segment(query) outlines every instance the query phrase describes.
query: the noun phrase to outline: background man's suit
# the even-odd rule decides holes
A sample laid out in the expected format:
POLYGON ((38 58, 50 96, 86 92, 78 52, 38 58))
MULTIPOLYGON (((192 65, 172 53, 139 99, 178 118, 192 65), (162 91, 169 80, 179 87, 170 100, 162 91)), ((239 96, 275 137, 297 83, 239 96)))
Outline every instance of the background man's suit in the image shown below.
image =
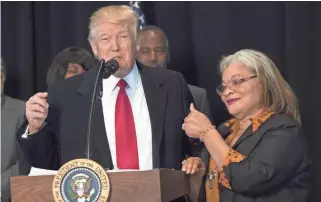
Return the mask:
POLYGON ((205 114, 212 122, 213 120, 211 112, 208 101, 207 93, 205 89, 203 88, 198 87, 193 85, 188 84, 188 86, 190 90, 194 100, 196 107, 196 109, 205 114))
POLYGON ((19 100, 12 98, 8 96, 3 96, 1 105, 1 201, 5 202, 9 201, 10 195, 10 176, 25 175, 29 174, 30 167, 24 158, 17 140, 16 138, 16 134, 23 122, 24 118, 25 107, 25 103, 19 100))
MULTIPOLYGON (((25 139, 19 135, 20 143, 28 160, 32 166, 47 169, 57 169, 63 164, 73 159, 85 157, 87 123, 94 82, 97 72, 96 68, 84 74, 71 78, 62 82, 48 90, 48 94, 49 112, 46 126, 37 133, 32 135, 25 139)), ((140 67, 139 69, 145 94, 150 116, 152 132, 152 148, 153 168, 168 168, 181 169, 181 163, 186 154, 193 155, 197 155, 199 151, 198 141, 192 140, 185 135, 181 128, 184 118, 189 114, 189 105, 193 100, 191 93, 182 75, 176 72, 164 69, 156 68, 148 68, 140 67)), ((96 110, 94 118, 92 159, 96 161, 106 168, 113 169, 113 167, 105 127, 101 100, 99 99, 96 106, 96 110)))

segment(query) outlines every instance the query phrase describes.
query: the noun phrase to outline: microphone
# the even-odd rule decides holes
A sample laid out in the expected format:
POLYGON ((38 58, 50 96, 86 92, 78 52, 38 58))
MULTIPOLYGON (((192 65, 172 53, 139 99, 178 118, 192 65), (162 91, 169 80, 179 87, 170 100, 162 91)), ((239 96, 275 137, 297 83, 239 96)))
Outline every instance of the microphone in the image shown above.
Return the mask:
POLYGON ((114 59, 112 59, 110 60, 105 63, 104 60, 101 60, 101 64, 105 65, 104 66, 103 71, 103 78, 106 79, 111 75, 115 73, 118 69, 119 67, 119 63, 114 59))
POLYGON ((91 104, 90 108, 88 124, 87 135, 86 156, 86 158, 90 160, 91 158, 92 134, 93 116, 94 114, 96 101, 98 97, 97 95, 98 89, 99 88, 100 95, 102 92, 102 78, 106 79, 108 78, 117 71, 119 67, 119 63, 114 59, 112 59, 106 62, 102 59, 101 61, 100 59, 100 65, 95 81, 94 87, 91 104))

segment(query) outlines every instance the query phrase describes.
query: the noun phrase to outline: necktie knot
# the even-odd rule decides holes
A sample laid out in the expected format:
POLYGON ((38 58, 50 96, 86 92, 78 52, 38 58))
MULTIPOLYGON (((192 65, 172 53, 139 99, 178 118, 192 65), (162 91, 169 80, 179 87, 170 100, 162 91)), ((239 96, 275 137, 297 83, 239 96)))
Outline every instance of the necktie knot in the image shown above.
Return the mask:
POLYGON ((126 81, 124 79, 120 79, 117 84, 118 87, 120 87, 120 90, 125 90, 126 86, 128 85, 126 81))

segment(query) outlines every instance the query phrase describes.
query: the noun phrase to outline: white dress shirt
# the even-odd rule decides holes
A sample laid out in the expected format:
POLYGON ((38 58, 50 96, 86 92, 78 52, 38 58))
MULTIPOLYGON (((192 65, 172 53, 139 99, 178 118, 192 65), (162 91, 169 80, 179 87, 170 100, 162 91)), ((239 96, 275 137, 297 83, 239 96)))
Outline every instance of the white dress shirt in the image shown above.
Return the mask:
MULTIPOLYGON (((135 125, 138 149, 139 165, 140 170, 148 170, 153 168, 152 155, 152 137, 150 117, 148 108, 140 75, 136 63, 132 70, 127 76, 123 78, 127 83, 128 85, 125 89, 130 101, 133 113, 134 121, 135 125)), ((115 130, 115 113, 116 101, 118 94, 119 88, 117 84, 120 79, 112 75, 107 79, 103 79, 103 91, 102 102, 105 125, 110 150, 114 167, 117 169, 117 164, 115 130)))
MULTIPOLYGON (((129 98, 132 108, 135 126, 138 149, 139 165, 140 170, 149 170, 153 168, 152 153, 152 136, 151 125, 148 107, 146 101, 141 79, 136 62, 134 67, 130 73, 127 76, 123 78, 127 83, 128 85, 125 90, 129 98)), ((115 113, 116 101, 118 94, 119 88, 117 84, 120 79, 112 75, 107 79, 103 79, 103 90, 102 103, 106 132, 114 168, 117 169, 117 163, 115 135, 115 113)), ((22 137, 25 138, 28 136, 28 126, 26 130, 22 137)))

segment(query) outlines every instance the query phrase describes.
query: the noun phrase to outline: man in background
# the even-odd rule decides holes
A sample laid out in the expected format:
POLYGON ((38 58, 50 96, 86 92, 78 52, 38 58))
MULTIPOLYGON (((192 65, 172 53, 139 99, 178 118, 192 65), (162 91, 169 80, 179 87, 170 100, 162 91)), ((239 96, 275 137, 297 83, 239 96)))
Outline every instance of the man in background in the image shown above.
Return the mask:
MULTIPOLYGON (((142 64, 147 67, 151 67, 166 68, 170 60, 169 50, 169 46, 167 37, 163 30, 158 27, 154 26, 146 26, 138 32, 137 45, 137 60, 142 64)), ((199 110, 207 116, 213 121, 212 118, 211 113, 208 102, 207 94, 206 89, 191 85, 188 85, 192 94, 197 109, 199 110)))
POLYGON ((12 98, 8 96, 3 94, 4 85, 6 78, 6 68, 3 59, 1 59, 1 202, 6 202, 10 201, 10 177, 20 175, 28 175, 30 168, 22 153, 16 137, 16 134, 24 120, 25 104, 23 101, 12 98))

